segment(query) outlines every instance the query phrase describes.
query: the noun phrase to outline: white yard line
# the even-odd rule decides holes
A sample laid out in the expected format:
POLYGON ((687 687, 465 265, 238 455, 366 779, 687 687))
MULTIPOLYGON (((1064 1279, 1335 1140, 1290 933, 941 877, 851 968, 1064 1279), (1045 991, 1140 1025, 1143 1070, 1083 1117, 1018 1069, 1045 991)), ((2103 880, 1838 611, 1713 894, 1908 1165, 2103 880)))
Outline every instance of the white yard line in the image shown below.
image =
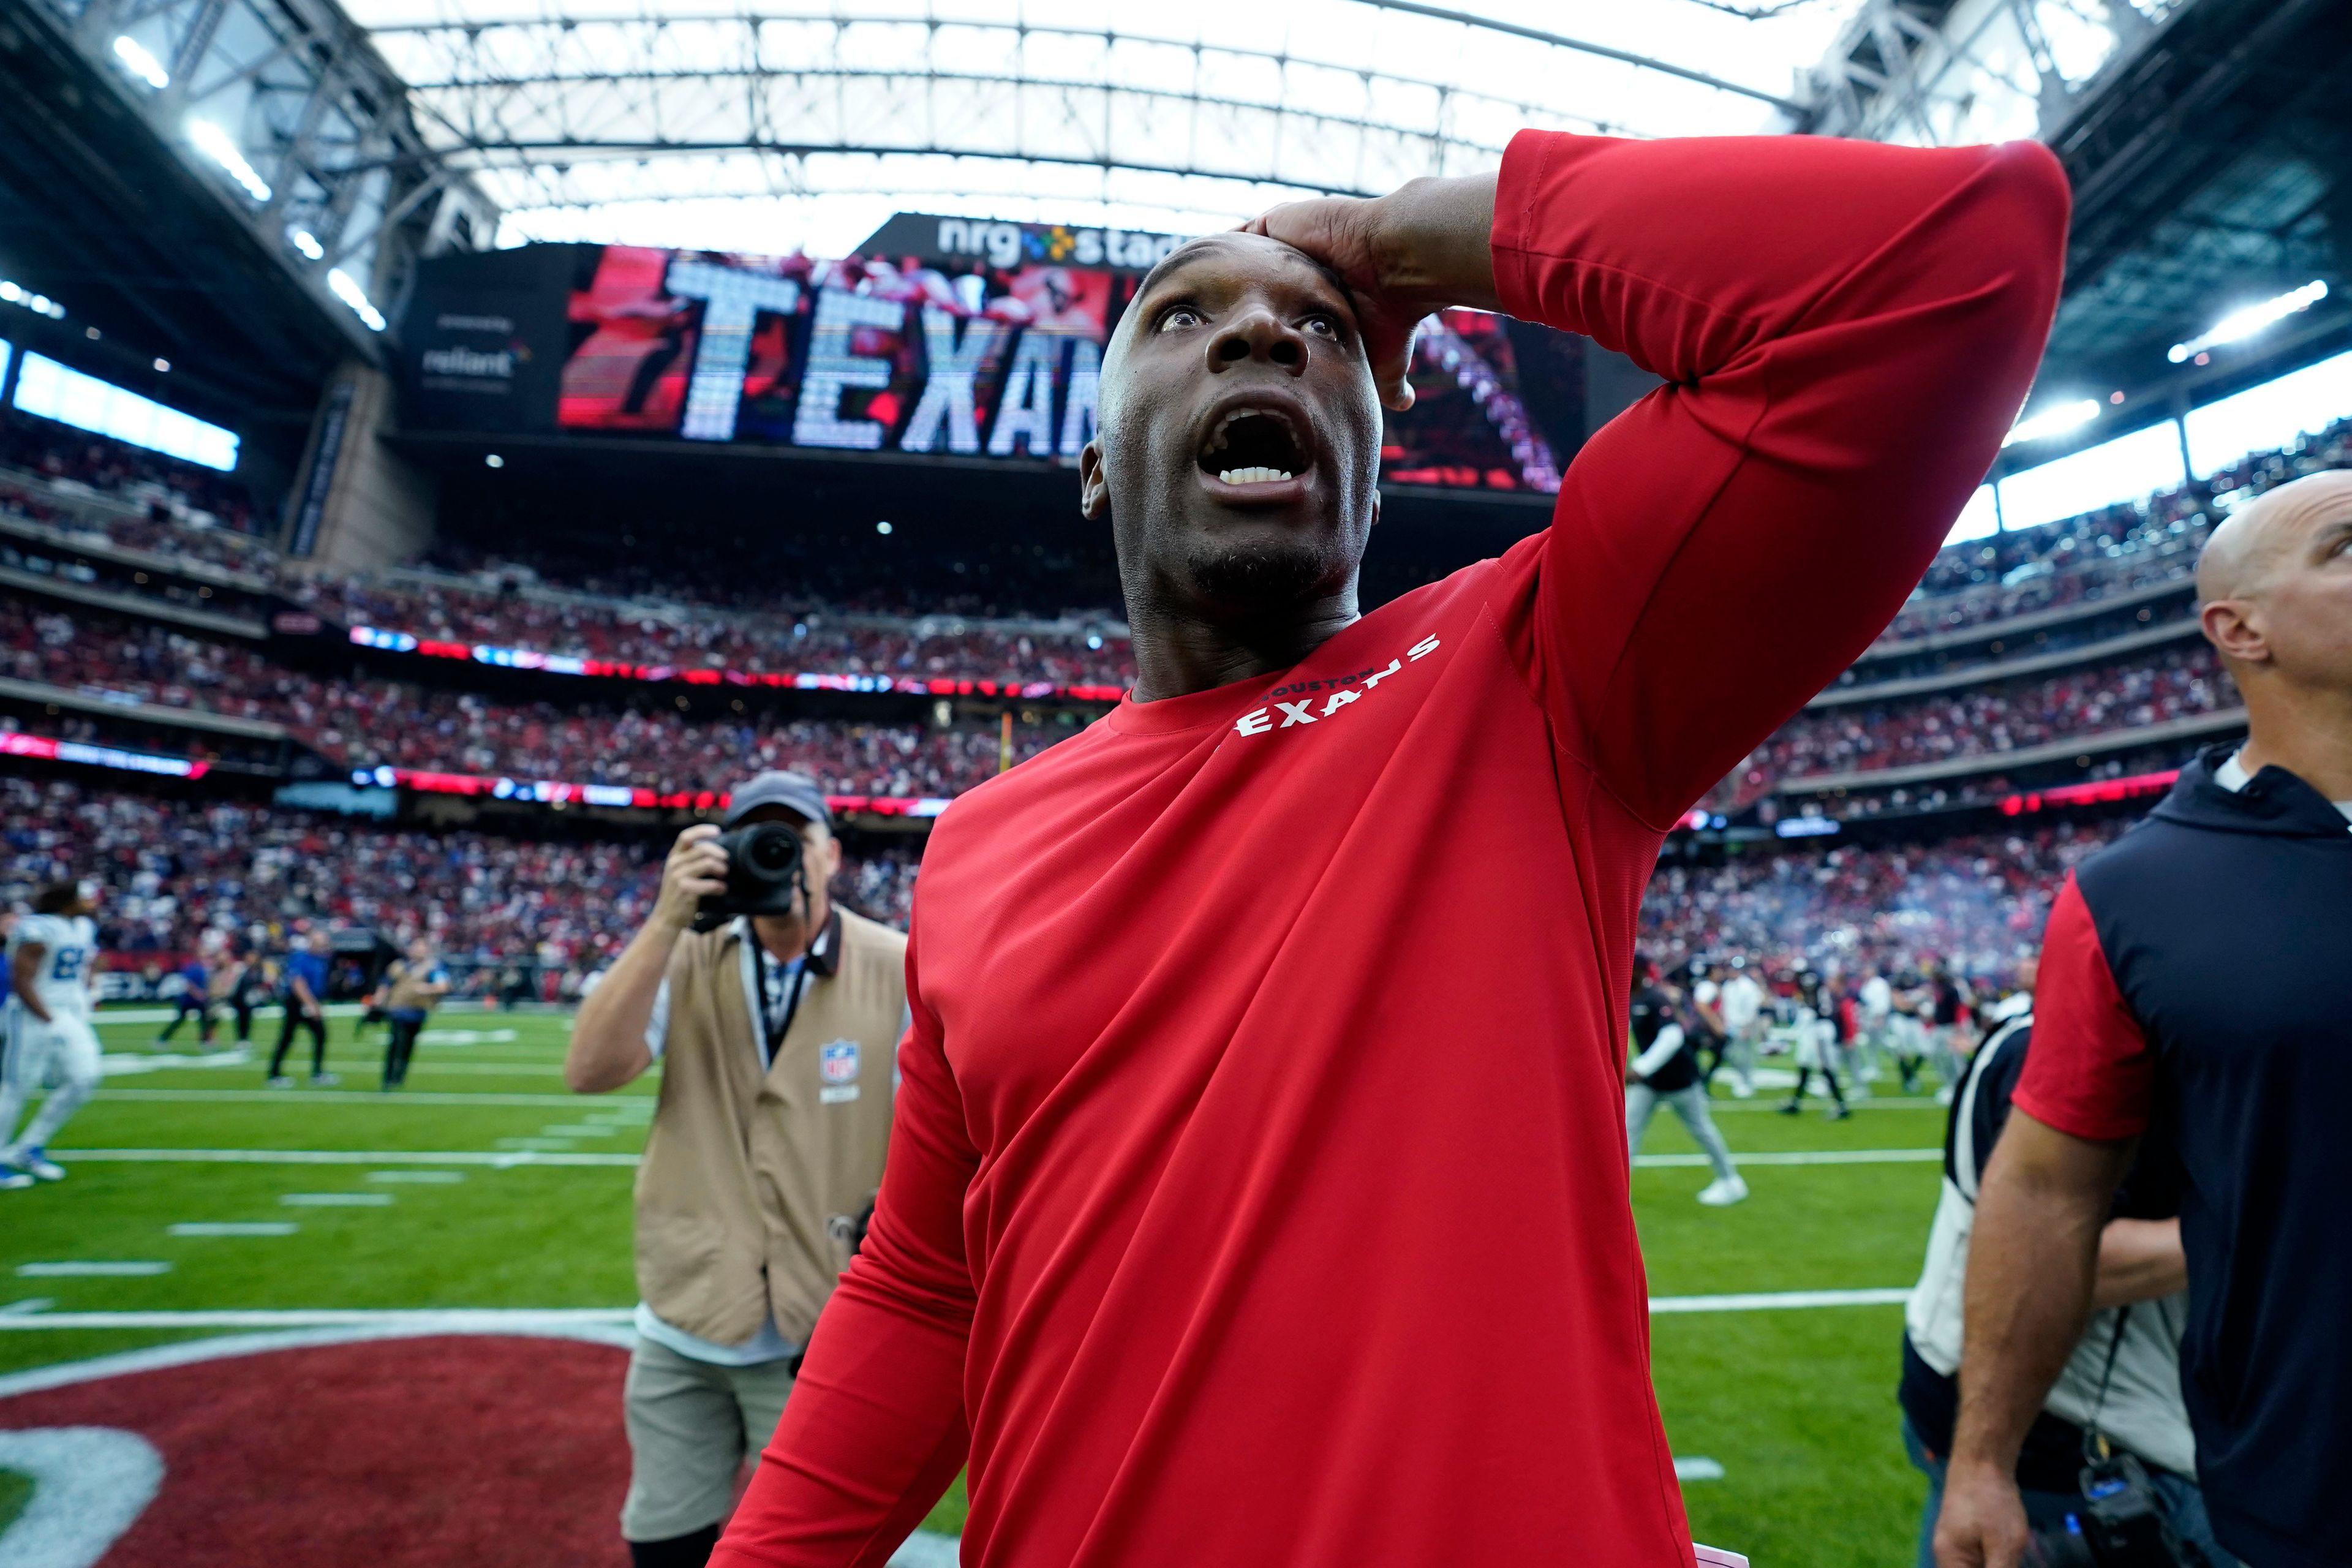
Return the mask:
MULTIPOLYGON (((635 1168, 641 1159, 634 1153, 573 1151, 562 1146, 567 1141, 541 1138, 499 1139, 501 1148, 494 1151, 331 1151, 291 1149, 59 1149, 53 1152, 66 1161, 184 1163, 450 1165, 505 1168, 528 1165, 635 1168)), ((1800 1166, 1940 1163, 1940 1148, 1734 1152, 1735 1163, 1742 1166, 1800 1166)), ((1643 1169, 1698 1168, 1706 1164, 1706 1155, 1694 1152, 1637 1155, 1633 1164, 1643 1169)))
POLYGON ((426 1169, 423 1170, 381 1170, 369 1173, 367 1179, 376 1183, 418 1184, 452 1184, 462 1183, 466 1178, 462 1172, 426 1169))
MULTIPOLYGON (((1733 1150, 1734 1163, 1742 1166, 1784 1166, 1941 1163, 1944 1152, 1939 1148, 1903 1149, 1743 1152, 1733 1150)), ((1633 1162, 1637 1168, 1672 1168, 1706 1166, 1709 1162, 1704 1153, 1639 1154, 1633 1162)))
MULTIPOLYGON (((95 1098, 100 1101, 152 1103, 260 1103, 394 1107, 458 1106, 582 1110, 583 1096, 478 1091, 409 1091, 389 1094, 369 1089, 101 1089, 95 1098)), ((642 1101, 645 1110, 635 1112, 619 1109, 596 1113, 597 1119, 609 1115, 615 1126, 650 1120, 655 1097, 646 1094, 607 1103, 622 1108, 642 1101)))
POLYGON ((310 1164, 321 1165, 360 1164, 377 1165, 410 1164, 474 1166, 500 1169, 528 1166, 581 1166, 633 1168, 639 1163, 639 1155, 614 1152, 509 1151, 344 1151, 221 1149, 78 1149, 51 1151, 62 1158, 94 1163, 310 1164))
POLYGON ((16 1266, 15 1273, 21 1278, 119 1278, 159 1276, 170 1272, 173 1266, 167 1261, 77 1261, 29 1262, 16 1266))
POLYGON ((282 1194, 278 1200, 282 1205, 307 1207, 389 1207, 394 1203, 392 1194, 367 1192, 348 1193, 290 1193, 282 1194))
POLYGON ((1909 1287, 1650 1298, 1650 1310, 1656 1314, 1735 1312, 1899 1304, 1907 1300, 1912 1292, 1909 1287))
MULTIPOLYGON (((601 1309, 337 1309, 81 1311, 0 1314, 0 1331, 39 1329, 290 1329, 332 1327, 371 1328, 416 1333, 528 1332, 593 1326, 624 1326, 634 1321, 634 1308, 601 1309)), ((1892 1289, 1651 1298, 1650 1308, 1655 1313, 1738 1312, 1882 1305, 1906 1300, 1908 1289, 1892 1289)), ((5 1394, 5 1379, 0 1379, 0 1394, 5 1394)))
POLYGON ((299 1226, 290 1222, 182 1222, 168 1226, 168 1234, 174 1237, 283 1237, 297 1234, 299 1226))
POLYGON ((623 1326, 634 1321, 634 1308, 607 1309, 445 1309, 404 1310, 352 1309, 79 1311, 0 1318, 0 1328, 37 1327, 60 1329, 273 1329, 334 1327, 385 1328, 415 1333, 523 1332, 589 1326, 623 1326))

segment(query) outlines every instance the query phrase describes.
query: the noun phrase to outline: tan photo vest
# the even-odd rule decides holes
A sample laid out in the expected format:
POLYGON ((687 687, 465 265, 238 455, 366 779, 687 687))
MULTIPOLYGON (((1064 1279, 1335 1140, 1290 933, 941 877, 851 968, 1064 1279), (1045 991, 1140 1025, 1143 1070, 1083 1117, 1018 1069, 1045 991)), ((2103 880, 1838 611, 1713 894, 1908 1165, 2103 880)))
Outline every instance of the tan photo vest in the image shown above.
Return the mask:
POLYGON ((439 1002, 440 995, 427 987, 436 963, 430 960, 421 964, 406 959, 395 961, 387 972, 390 981, 384 1005, 387 1011, 417 1010, 430 1013, 439 1002))
POLYGON ((803 1346, 849 1256, 848 1227, 878 1191, 891 1121, 897 1050, 905 1020, 904 935, 845 910, 836 910, 835 939, 811 963, 797 1011, 765 1074, 760 1069, 758 1014, 747 986, 743 920, 679 940, 666 974, 670 996, 657 1108, 636 1181, 636 1267, 640 1295, 657 1317, 688 1334, 722 1345, 742 1344, 771 1317, 785 1341, 803 1346))

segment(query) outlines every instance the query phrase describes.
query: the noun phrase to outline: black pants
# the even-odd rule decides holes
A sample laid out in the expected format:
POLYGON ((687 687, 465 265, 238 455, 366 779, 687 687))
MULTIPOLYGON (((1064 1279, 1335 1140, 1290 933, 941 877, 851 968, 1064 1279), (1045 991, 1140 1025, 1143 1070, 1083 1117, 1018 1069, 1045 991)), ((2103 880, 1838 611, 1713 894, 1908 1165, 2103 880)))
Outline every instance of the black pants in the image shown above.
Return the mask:
POLYGON ((230 999, 229 1005, 236 1018, 236 1040, 240 1045, 249 1044, 256 1008, 254 999, 239 992, 230 999))
POLYGON ((302 1012, 290 999, 286 1005, 280 1033, 269 1064, 268 1076, 274 1079, 281 1074, 283 1063, 300 1028, 309 1030, 312 1037, 312 1077, 322 1074, 326 1043, 326 1032, 322 1016, 302 1012))
POLYGON ((394 1089, 404 1084, 417 1039, 425 1022, 425 1014, 394 1013, 388 1016, 389 1032, 382 1086, 394 1089))
MULTIPOLYGON (((1834 1068, 1825 1061, 1819 1070, 1824 1081, 1829 1093, 1840 1108, 1844 1109, 1846 1102, 1842 1085, 1834 1068)), ((1799 1066, 1795 1087, 1791 1097, 1782 1109, 1794 1110, 1804 1099, 1812 1069, 1799 1066)))
POLYGON ((172 1039, 179 1026, 190 1016, 197 1018, 200 1042, 210 1043, 214 1034, 214 1021, 208 999, 194 999, 183 994, 176 1002, 177 1012, 157 1038, 163 1042, 172 1039))

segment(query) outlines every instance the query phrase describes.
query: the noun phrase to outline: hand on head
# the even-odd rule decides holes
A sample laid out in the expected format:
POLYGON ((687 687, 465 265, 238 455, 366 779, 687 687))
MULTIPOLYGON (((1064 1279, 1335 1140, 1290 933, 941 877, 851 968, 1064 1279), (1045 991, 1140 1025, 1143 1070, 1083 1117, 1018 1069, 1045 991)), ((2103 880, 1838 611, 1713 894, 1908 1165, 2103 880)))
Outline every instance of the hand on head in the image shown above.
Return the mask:
POLYGON ((1283 204, 1240 226, 1292 246, 1331 270, 1348 289, 1382 403, 1400 413, 1412 406, 1414 395, 1408 377, 1415 330, 1427 314, 1451 305, 1499 310, 1492 268, 1491 243, 1495 182, 1492 176, 1416 180, 1387 196, 1375 199, 1326 198, 1283 204))

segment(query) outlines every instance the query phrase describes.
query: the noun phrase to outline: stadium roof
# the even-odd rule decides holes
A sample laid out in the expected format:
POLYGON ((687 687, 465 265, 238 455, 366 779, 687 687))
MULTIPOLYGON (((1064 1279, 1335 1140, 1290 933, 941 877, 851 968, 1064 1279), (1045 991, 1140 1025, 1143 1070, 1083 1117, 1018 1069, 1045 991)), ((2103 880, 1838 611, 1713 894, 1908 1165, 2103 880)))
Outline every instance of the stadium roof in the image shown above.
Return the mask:
POLYGON ((1395 0, 1191 0, 1181 5, 1076 0, 344 0, 385 60, 409 85, 416 126, 503 211, 499 239, 632 241, 749 251, 845 250, 898 208, 1184 232, 1223 226, 1277 200, 1309 192, 1379 193, 1417 174, 1491 168, 1514 129, 1530 124, 1637 135, 1758 132, 1789 126, 1802 80, 1860 7, 1861 0, 1621 0, 1565 5, 1548 0, 1484 0, 1472 10, 1395 0))

